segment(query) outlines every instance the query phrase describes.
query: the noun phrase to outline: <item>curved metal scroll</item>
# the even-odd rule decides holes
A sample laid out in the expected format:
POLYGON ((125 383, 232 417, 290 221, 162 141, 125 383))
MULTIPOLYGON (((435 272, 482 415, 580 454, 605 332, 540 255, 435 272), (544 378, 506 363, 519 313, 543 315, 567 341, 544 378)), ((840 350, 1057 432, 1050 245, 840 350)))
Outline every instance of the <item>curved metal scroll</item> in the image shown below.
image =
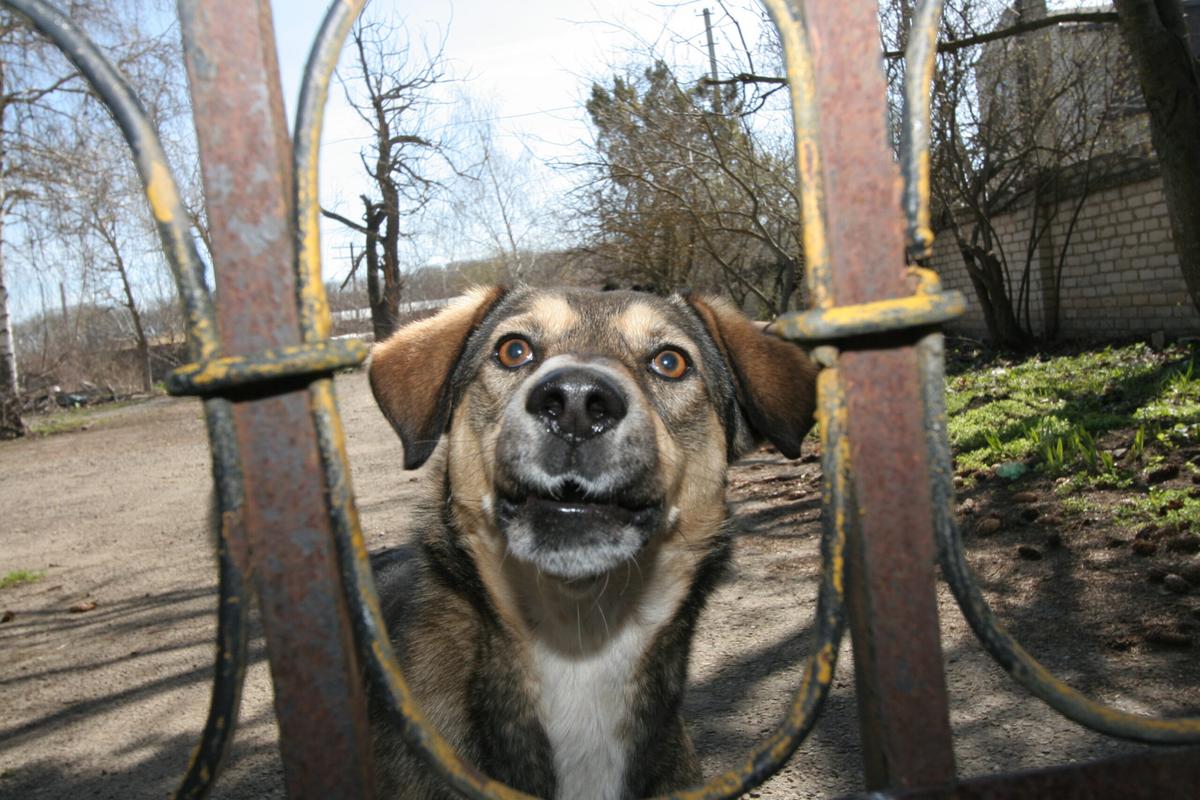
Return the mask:
MULTIPOLYGON (((338 418, 318 411, 318 428, 325 468, 331 477, 334 522, 348 603, 368 672, 387 700, 388 712, 408 743, 448 783, 467 798, 523 798, 528 796, 487 777, 462 760, 425 718, 418 707, 387 636, 355 508, 349 494, 347 461, 338 418)), ((849 509, 843 506, 847 494, 832 475, 845 480, 846 465, 835 442, 841 439, 835 391, 826 391, 822 398, 822 434, 830 439, 826 458, 825 527, 822 539, 823 570, 817 610, 818 649, 808 660, 801 684, 786 715, 776 730, 735 768, 711 780, 702 787, 671 795, 680 800, 714 800, 739 796, 778 771, 814 725, 832 680, 843 623, 842 592, 842 555, 849 509)), ((299 275, 309 274, 309 284, 320 288, 317 222, 316 165, 322 109, 341 45, 363 2, 335 3, 326 16, 308 62, 294 134, 297 188, 299 275)), ((327 380, 313 383, 314 405, 330 391, 327 380)))
POLYGON ((915 260, 931 257, 934 237, 931 227, 929 206, 930 186, 930 139, 932 84, 936 59, 937 39, 943 7, 943 0, 924 0, 915 11, 909 32, 909 41, 905 50, 904 99, 901 134, 900 163, 904 180, 903 207, 907 218, 908 248, 910 257, 915 260))
MULTIPOLYGON (((918 345, 938 555, 943 573, 968 623, 987 651, 1021 686, 1069 719, 1105 735, 1142 742, 1162 744, 1192 744, 1200 742, 1200 717, 1158 718, 1134 714, 1095 702, 1054 676, 1012 638, 995 617, 970 573, 953 513, 953 471, 946 427, 943 335, 935 332, 925 335, 918 345)), ((929 124, 931 83, 942 0, 924 0, 916 11, 906 54, 905 105, 900 160, 904 178, 904 206, 908 222, 909 252, 914 258, 928 257, 933 245, 929 208, 929 124)), ((827 344, 865 335, 920 328, 947 321, 962 313, 966 303, 959 292, 942 292, 936 275, 926 270, 914 270, 922 286, 913 296, 857 306, 823 306, 809 312, 786 315, 771 327, 784 337, 815 344, 827 344)), ((824 263, 810 270, 810 281, 825 280, 824 263)))
POLYGON ((932 334, 920 346, 928 441, 939 560, 944 575, 967 621, 986 650, 1014 680, 1065 717, 1096 731, 1114 737, 1155 744, 1192 744, 1200 742, 1200 717, 1158 718, 1129 713, 1093 700, 1054 676, 1016 641, 997 620, 983 596, 965 559, 961 537, 953 515, 953 471, 945 424, 944 358, 942 334, 932 334))
MULTIPOLYGON (((238 387, 296 376, 308 376, 345 585, 360 647, 373 680, 383 688, 392 717, 410 743, 455 790, 471 798, 518 798, 527 796, 481 774, 460 759, 417 708, 386 633, 350 487, 344 437, 329 375, 334 369, 359 363, 366 353, 359 347, 329 344, 330 320, 320 276, 317 188, 317 158, 323 110, 336 57, 365 0, 333 3, 318 34, 306 71, 294 138, 298 301, 305 345, 251 356, 221 357, 214 312, 177 187, 152 124, 129 86, 92 43, 66 17, 41 0, 2 0, 66 53, 112 113, 131 147, 188 320, 189 349, 193 362, 169 376, 172 393, 203 395, 213 453, 221 536, 219 545, 220 595, 216 674, 207 725, 176 796, 194 798, 208 795, 234 730, 245 666, 246 608, 242 572, 228 546, 232 529, 241 524, 242 480, 229 402, 220 395, 238 387)), ((832 681, 843 626, 842 565, 846 524, 850 524, 844 439, 844 413, 833 371, 825 373, 819 413, 825 445, 824 531, 821 544, 823 567, 817 607, 817 649, 807 662, 800 688, 780 726, 736 767, 700 787, 671 795, 682 800, 712 800, 735 797, 763 782, 782 766, 813 727, 832 681)), ((808 163, 815 176, 820 165, 808 163)), ((807 44, 801 58, 807 63, 807 44)))
MULTIPOLYGON (((139 100, 123 77, 70 19, 41 0, 3 0, 3 4, 28 20, 33 28, 55 44, 73 63, 111 113, 132 151, 167 259, 175 279, 185 317, 189 352, 192 359, 200 362, 218 357, 220 349, 211 299, 203 278, 204 268, 194 246, 184 205, 156 132, 139 100)), ((236 722, 246 662, 246 621, 248 602, 242 574, 229 549, 227 532, 239 523, 243 500, 242 479, 229 400, 214 396, 204 401, 206 423, 212 448, 221 537, 218 547, 219 585, 218 627, 214 679, 208 715, 201 743, 196 749, 176 796, 189 798, 206 797, 229 745, 236 722)))
MULTIPOLYGON (((222 542, 219 548, 220 598, 216 673, 208 722, 177 797, 203 797, 209 792, 235 725, 245 663, 245 601, 242 572, 228 544, 242 519, 242 477, 228 400, 220 396, 235 386, 297 376, 308 378, 343 580, 358 643, 372 680, 381 688, 392 717, 407 741, 450 786, 469 798, 523 798, 528 796, 488 778, 464 762, 430 725, 417 706, 386 633, 351 490, 345 444, 330 374, 337 368, 360 362, 364 348, 329 344, 330 319, 321 279, 319 251, 318 146, 330 79, 344 40, 366 0, 335 1, 324 20, 307 65, 294 137, 297 289, 304 344, 284 352, 221 358, 212 305, 178 191, 155 133, 130 87, 70 20, 40 0, 0 0, 64 50, 109 108, 131 146, 186 315, 191 363, 171 377, 174 394, 202 394, 212 447, 222 542)), ((805 666, 802 682, 781 725, 736 767, 700 787, 670 795, 679 800, 732 798, 758 785, 780 769, 814 725, 832 681, 844 620, 842 576, 846 529, 855 523, 842 392, 832 350, 818 384, 824 479, 821 583, 817 603, 817 648, 805 666)), ((814 312, 783 318, 774 329, 791 338, 828 341, 864 334, 939 323, 961 312, 962 296, 938 292, 936 277, 926 276, 924 293, 867 307, 834 307, 831 294, 813 65, 802 7, 793 0, 763 0, 783 39, 793 106, 806 257, 814 312)), ((1157 720, 1128 714, 1094 703, 1053 678, 999 627, 969 574, 951 515, 952 476, 944 423, 941 335, 932 333, 921 344, 925 407, 940 553, 944 571, 967 618, 989 651, 1018 681, 1069 718, 1108 734, 1145 741, 1179 743, 1200 740, 1200 719, 1157 720)), ((940 1, 925 0, 919 9, 910 46, 902 159, 911 254, 927 256, 932 242, 928 209, 929 91, 940 1)))

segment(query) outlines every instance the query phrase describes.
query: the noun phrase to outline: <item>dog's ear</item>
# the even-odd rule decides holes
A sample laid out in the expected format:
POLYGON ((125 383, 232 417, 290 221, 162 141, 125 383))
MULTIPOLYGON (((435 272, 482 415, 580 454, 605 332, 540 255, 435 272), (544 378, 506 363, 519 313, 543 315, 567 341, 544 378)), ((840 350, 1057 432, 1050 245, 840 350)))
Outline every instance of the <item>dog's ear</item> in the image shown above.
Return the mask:
MULTIPOLYGON (((818 368, 797 345, 765 333, 728 302, 717 298, 704 298, 690 295, 685 298, 699 316, 725 358, 734 377, 737 402, 750 430, 733 432, 734 450, 744 450, 747 438, 755 441, 770 440, 788 459, 800 456, 802 440, 813 425, 816 402, 816 379, 818 368)), ((741 452, 732 452, 729 457, 736 458, 741 452)))
POLYGON ((403 444, 405 469, 417 469, 428 459, 449 422, 452 404, 451 379, 470 335, 505 293, 501 287, 473 289, 435 316, 406 325, 372 348, 368 369, 370 385, 378 404, 399 435, 403 444))

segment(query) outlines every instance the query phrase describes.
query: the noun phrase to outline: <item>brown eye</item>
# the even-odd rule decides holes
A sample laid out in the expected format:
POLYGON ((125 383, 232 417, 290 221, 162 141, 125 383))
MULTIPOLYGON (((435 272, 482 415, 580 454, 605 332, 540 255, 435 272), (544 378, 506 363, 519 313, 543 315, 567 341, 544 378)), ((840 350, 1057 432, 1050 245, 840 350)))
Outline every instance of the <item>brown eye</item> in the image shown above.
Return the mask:
POLYGON ((650 363, 650 368, 657 374, 666 379, 677 380, 683 377, 688 369, 688 363, 686 357, 680 351, 668 348, 661 351, 653 357, 650 363))
POLYGON ((522 336, 510 336, 501 340, 496 351, 496 358, 503 367, 510 369, 517 369, 533 360, 533 350, 531 344, 522 336))

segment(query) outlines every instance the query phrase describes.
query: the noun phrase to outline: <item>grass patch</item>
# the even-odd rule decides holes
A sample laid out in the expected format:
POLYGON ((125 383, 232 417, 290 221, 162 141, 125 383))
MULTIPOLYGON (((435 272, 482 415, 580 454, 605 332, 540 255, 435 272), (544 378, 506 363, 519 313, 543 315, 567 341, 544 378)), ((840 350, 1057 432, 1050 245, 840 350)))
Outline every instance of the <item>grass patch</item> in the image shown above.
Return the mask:
POLYGON ((28 426, 31 434, 45 436, 78 431, 98 423, 107 412, 137 404, 140 400, 122 400, 115 402, 60 410, 28 420, 28 426))
POLYGON ((1147 495, 1128 498, 1115 508, 1115 516, 1118 522, 1133 525, 1150 518, 1163 524, 1177 526, 1181 529, 1200 530, 1200 499, 1189 496, 1189 491, 1175 488, 1159 487, 1152 487, 1147 495))
POLYGON ((1092 485, 1126 486, 1136 472, 1161 460, 1170 448, 1200 444, 1200 372, 1191 349, 1177 347, 1157 352, 1142 343, 1063 355, 1036 356, 1023 360, 995 359, 947 378, 948 431, 960 472, 969 472, 1007 461, 1024 461, 1049 474, 1083 478, 1092 485))
POLYGON ((0 578, 0 589, 6 589, 37 582, 45 576, 45 572, 19 569, 11 571, 0 578))

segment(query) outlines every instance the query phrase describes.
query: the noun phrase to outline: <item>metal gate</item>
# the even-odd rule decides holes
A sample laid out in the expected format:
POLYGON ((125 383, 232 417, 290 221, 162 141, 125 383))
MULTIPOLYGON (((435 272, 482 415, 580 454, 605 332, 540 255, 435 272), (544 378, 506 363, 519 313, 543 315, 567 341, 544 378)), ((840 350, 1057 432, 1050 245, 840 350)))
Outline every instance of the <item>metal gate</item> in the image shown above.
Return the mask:
MULTIPOLYGON (((901 165, 907 237, 896 209, 901 202, 887 136, 874 0, 764 0, 783 40, 794 119, 811 311, 785 316, 772 326, 776 333, 809 345, 820 364, 819 412, 824 482, 817 645, 785 720, 736 767, 675 799, 733 798, 765 781, 783 765, 815 724, 833 677, 846 616, 853 639, 866 782, 872 798, 1175 797, 1200 795, 1200 718, 1143 718, 1101 705, 1060 682, 1010 638, 993 616, 968 569, 952 513, 952 468, 945 427, 942 337, 937 327, 964 310, 961 294, 941 291, 935 274, 903 268, 905 256, 929 253, 929 99, 941 1, 920 0, 908 44, 901 165), (935 605, 934 558, 981 643, 1017 682, 1068 718, 1113 737, 1186 747, 1086 764, 961 781, 956 776, 935 605)), ((220 524, 220 599, 216 667, 209 718, 176 797, 203 797, 211 788, 235 725, 246 654, 247 582, 258 596, 268 648, 287 790, 292 798, 369 798, 373 794, 362 670, 380 687, 406 740, 450 786, 471 799, 528 797, 483 775, 461 760, 416 708, 385 632, 353 499, 331 374, 366 357, 361 343, 332 340, 319 263, 317 161, 323 110, 337 55, 365 0, 334 1, 311 50, 292 138, 286 131, 268 0, 178 0, 204 176, 220 306, 214 310, 177 188, 153 128, 126 82, 70 20, 41 0, 0 0, 64 50, 110 109, 133 151, 186 314, 191 362, 170 375, 169 392, 203 397, 212 450, 220 524), (296 303, 261 303, 291 293, 296 303)))

